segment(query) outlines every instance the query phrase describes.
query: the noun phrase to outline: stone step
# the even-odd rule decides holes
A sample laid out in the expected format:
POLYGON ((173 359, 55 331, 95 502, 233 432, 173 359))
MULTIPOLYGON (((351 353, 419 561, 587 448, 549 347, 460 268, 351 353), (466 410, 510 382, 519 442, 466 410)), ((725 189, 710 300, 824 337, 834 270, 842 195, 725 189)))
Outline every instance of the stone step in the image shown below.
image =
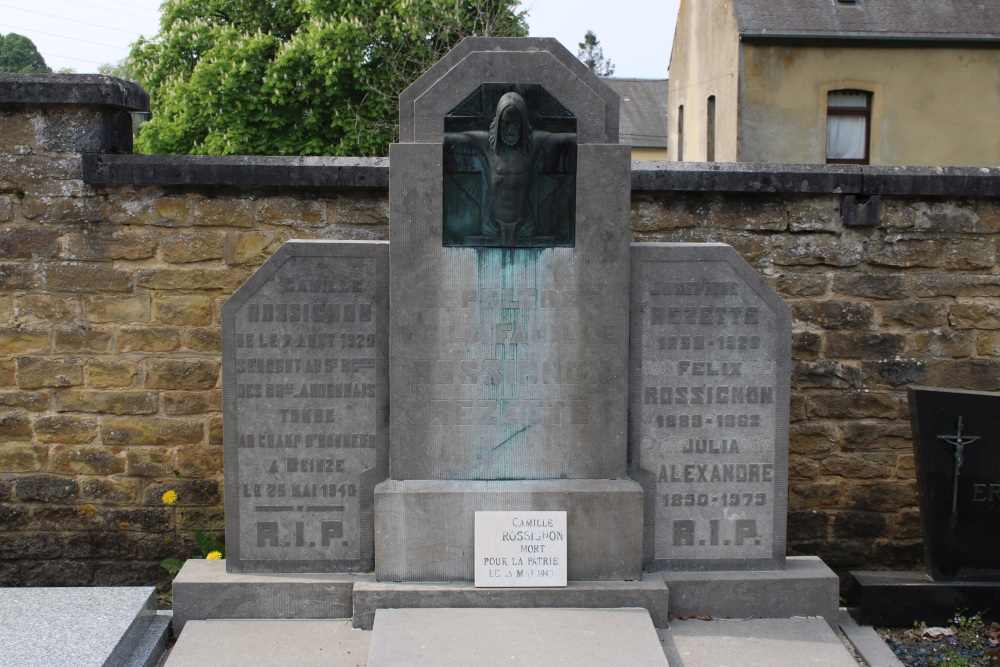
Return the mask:
POLYGON ((842 612, 840 622, 864 663, 858 662, 823 618, 674 620, 669 629, 655 630, 648 614, 644 609, 382 609, 377 612, 374 632, 352 628, 350 620, 223 620, 189 621, 163 667, 202 667, 208 661, 215 667, 276 667, 293 664, 297 667, 366 667, 474 665, 480 667, 519 665, 668 665, 672 667, 772 667, 789 665, 817 667, 902 666, 870 627, 858 627, 842 612))
POLYGON ((162 651, 169 627, 169 615, 155 612, 155 587, 53 588, 0 588, 0 667, 152 667, 162 651))

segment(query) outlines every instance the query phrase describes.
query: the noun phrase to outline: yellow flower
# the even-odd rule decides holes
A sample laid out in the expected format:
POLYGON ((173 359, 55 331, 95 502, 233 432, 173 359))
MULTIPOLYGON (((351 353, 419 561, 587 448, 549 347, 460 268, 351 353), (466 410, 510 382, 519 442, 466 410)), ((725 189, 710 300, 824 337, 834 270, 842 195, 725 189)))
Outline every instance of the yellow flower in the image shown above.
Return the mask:
POLYGON ((217 560, 222 559, 222 554, 218 551, 212 551, 206 555, 206 560, 217 560))
POLYGON ((178 497, 176 491, 172 490, 167 490, 162 496, 162 500, 164 504, 168 505, 172 505, 177 501, 178 497))

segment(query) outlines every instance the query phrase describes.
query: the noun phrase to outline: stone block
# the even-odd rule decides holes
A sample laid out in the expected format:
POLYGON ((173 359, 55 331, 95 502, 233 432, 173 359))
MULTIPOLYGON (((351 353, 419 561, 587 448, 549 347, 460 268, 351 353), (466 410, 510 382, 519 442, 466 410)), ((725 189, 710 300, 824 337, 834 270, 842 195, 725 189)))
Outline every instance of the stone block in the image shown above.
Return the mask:
POLYGON ((139 447, 126 449, 126 474, 144 477, 156 477, 169 475, 174 468, 173 459, 173 450, 165 447, 139 447))
POLYGON ((837 419, 852 419, 875 418, 892 419, 905 417, 908 412, 905 402, 905 394, 879 391, 853 391, 849 392, 816 392, 808 395, 808 409, 810 416, 837 419))
POLYGON ((148 323, 150 318, 150 297, 145 295, 131 297, 86 296, 83 300, 87 321, 95 323, 148 323))
POLYGON ((5 391, 0 393, 0 405, 9 407, 22 408, 32 412, 40 412, 48 409, 50 402, 50 394, 46 392, 14 391, 5 391))
POLYGON ((905 350, 906 338, 904 334, 847 331, 830 331, 825 336, 824 354, 828 357, 840 359, 881 359, 900 354, 905 350))
POLYGON ((142 416, 133 417, 104 417, 102 424, 102 440, 104 444, 126 446, 148 445, 167 446, 198 443, 202 441, 204 434, 204 425, 199 421, 142 416))
POLYGON ((144 232, 123 231, 115 226, 103 224, 86 227, 78 233, 69 235, 68 240, 67 257, 71 259, 104 261, 113 260, 135 260, 152 258, 155 254, 159 239, 155 234, 144 232))
MULTIPOLYGON (((43 469, 48 458, 48 447, 36 445, 7 442, 0 442, 0 469, 7 473, 37 472, 43 469)), ((8 526, 7 530, 14 530, 15 526, 5 520, 4 525, 8 526)))
POLYGON ((17 312, 17 321, 22 322, 40 322, 77 321, 81 319, 81 310, 79 297, 64 298, 46 294, 36 294, 25 294, 16 298, 17 312))
POLYGON ((221 333, 219 327, 190 327, 182 330, 180 344, 182 349, 198 352, 215 353, 221 353, 222 349, 222 344, 221 333))
POLYGON ((888 478, 892 476, 892 468, 887 462, 863 453, 856 452, 844 455, 833 455, 822 460, 821 468, 824 475, 835 475, 854 480, 888 478))
POLYGON ((80 475, 106 476, 123 473, 125 469, 125 460, 121 449, 111 447, 103 446, 94 446, 66 445, 55 447, 51 455, 50 471, 58 473, 80 475))
POLYGON ((948 321, 952 327, 959 329, 977 329, 996 330, 1000 329, 1000 305, 984 302, 977 302, 973 303, 956 303, 951 305, 948 317, 948 321))
POLYGON ((161 396, 164 415, 194 415, 209 412, 222 412, 222 390, 199 390, 197 391, 164 391, 161 396))
POLYGON ((859 386, 860 378, 857 368, 835 361, 819 359, 810 361, 797 361, 792 364, 792 385, 797 388, 834 388, 841 389, 859 386))
POLYGON ((60 477, 48 475, 38 475, 36 476, 19 476, 14 481, 14 495, 17 500, 24 501, 51 502, 62 502, 71 501, 79 497, 79 487, 77 481, 71 477, 60 477))
POLYGON ((18 412, 19 413, 0 413, 0 441, 7 441, 30 440, 32 437, 32 430, 31 419, 27 414, 18 412))
POLYGON ((149 289, 164 290, 220 290, 231 292, 240 286, 249 277, 249 271, 240 268, 218 269, 163 269, 152 268, 138 270, 137 285, 149 289))
POLYGON ((103 293, 108 292, 127 292, 132 290, 132 274, 127 271, 97 264, 64 264, 50 267, 46 273, 48 289, 54 291, 83 292, 103 293))
POLYGON ((927 383, 932 386, 949 387, 985 391, 995 391, 1000 390, 1000 361, 989 359, 972 359, 968 360, 946 361, 928 365, 926 373, 927 383))
POLYGON ((38 272, 31 266, 26 264, 0 264, 0 289, 7 290, 25 290, 34 288, 36 284, 38 276, 38 272))
POLYGON ((285 242, 289 240, 284 233, 266 233, 255 231, 248 232, 227 232, 224 244, 224 259, 227 265, 244 265, 259 266, 269 257, 285 242))
POLYGON ((835 624, 839 606, 839 578, 821 559, 811 556, 786 557, 784 569, 747 571, 683 572, 674 571, 660 573, 670 592, 670 612, 677 616, 712 616, 718 618, 786 618, 796 616, 823 616, 831 626, 835 624))
POLYGON ((327 212, 325 202, 311 199, 299 199, 291 197, 267 197, 255 202, 253 207, 257 222, 270 225, 283 225, 293 227, 297 229, 308 228, 321 228, 327 224, 327 212))
POLYGON ((871 264, 896 268, 921 267, 960 270, 990 269, 996 264, 997 250, 995 243, 989 240, 927 239, 902 239, 893 241, 872 243, 866 254, 866 260, 871 264))
POLYGON ((212 323, 213 299, 209 296, 194 294, 192 295, 162 295, 156 298, 153 304, 154 319, 158 323, 167 325, 188 326, 203 326, 212 323))
POLYGON ((221 364, 213 360, 199 359, 194 360, 174 359, 147 359, 145 363, 146 367, 145 386, 149 389, 210 389, 215 388, 218 382, 221 368, 221 364))
POLYGON ((583 581, 639 579, 642 566, 642 488, 632 480, 544 480, 504 481, 389 480, 375 488, 375 536, 376 576, 381 581, 473 581, 474 519, 476 510, 567 510, 568 576, 571 581, 583 581))
POLYGON ((34 426, 36 437, 40 442, 66 444, 86 444, 92 442, 98 435, 99 421, 93 417, 69 415, 45 415, 36 419, 34 426))
POLYGON ((83 384, 83 361, 79 358, 55 358, 21 357, 17 359, 17 372, 18 386, 23 389, 37 389, 45 387, 65 387, 83 384))
POLYGON ((914 300, 916 301, 906 301, 877 307, 883 325, 896 325, 911 330, 917 328, 929 328, 947 326, 949 321, 947 304, 933 301, 914 300))
POLYGON ((782 266, 825 265, 840 267, 856 266, 864 260, 864 250, 860 243, 853 239, 832 237, 828 235, 809 235, 802 237, 789 237, 783 236, 775 239, 772 248, 774 263, 782 266))
POLYGON ((475 588, 471 582, 379 582, 371 575, 356 575, 353 593, 353 622, 355 627, 369 630, 372 626, 378 609, 433 608, 511 608, 522 609, 560 607, 565 608, 642 608, 648 611, 655 627, 666 627, 668 622, 668 589, 659 574, 647 573, 632 581, 570 581, 566 588, 531 588, 515 589, 475 588))
POLYGON ((776 291, 783 297, 805 297, 822 296, 827 293, 830 280, 828 276, 824 274, 783 273, 774 277, 769 281, 776 291))
POLYGON ((841 295, 876 299, 900 299, 906 297, 908 284, 903 274, 842 273, 833 277, 833 290, 841 295))
POLYGON ((0 222, 6 222, 11 220, 13 212, 13 205, 10 197, 0 196, 0 222))
POLYGON ((195 225, 210 226, 239 227, 251 227, 253 223, 253 211, 251 199, 210 198, 195 200, 192 220, 195 225))
POLYGON ((110 330, 103 328, 80 325, 74 326, 56 326, 53 331, 53 348, 55 352, 68 352, 72 353, 89 352, 97 353, 110 351, 113 336, 110 330))
POLYGON ((793 319, 802 323, 820 327, 824 329, 871 329, 874 323, 874 310, 872 306, 866 303, 854 301, 834 300, 827 301, 801 302, 793 304, 793 319))
POLYGON ((91 359, 86 363, 87 375, 87 386, 92 389, 96 389, 116 387, 128 387, 132 385, 140 367, 137 362, 100 359, 91 359))
POLYGON ((365 227, 377 226, 388 227, 389 221, 389 207, 388 202, 383 196, 372 194, 362 191, 358 191, 350 197, 338 197, 335 201, 335 209, 332 213, 328 211, 328 216, 332 217, 338 225, 367 226, 365 227))
POLYGON ((49 329, 36 327, 31 328, 27 327, 16 328, 12 327, 0 327, 0 354, 10 355, 40 353, 46 352, 49 344, 49 329))
POLYGON ((222 259, 224 247, 224 235, 219 233, 200 231, 196 233, 175 234, 163 239, 161 246, 162 257, 165 262, 180 264, 222 259))
POLYGON ((354 577, 344 574, 250 574, 227 572, 225 560, 213 561, 189 558, 173 581, 174 634, 179 635, 188 621, 208 619, 339 619, 352 617, 352 592, 354 577))
POLYGON ((123 193, 119 196, 109 197, 102 210, 103 217, 113 224, 134 225, 148 225, 164 227, 177 227, 189 224, 191 204, 191 198, 183 196, 162 196, 158 193, 148 197, 131 197, 123 193))
POLYGON ((107 413, 119 415, 140 414, 154 414, 157 410, 157 397, 156 392, 138 391, 67 390, 56 395, 56 412, 80 412, 107 413))
POLYGON ((61 249, 59 239, 62 234, 60 230, 33 225, 28 227, 20 226, 9 226, 5 228, 4 233, 0 241, 0 259, 17 259, 50 258, 58 257, 61 249))
POLYGON ((176 327, 129 327, 120 329, 117 342, 119 351, 124 352, 163 352, 175 350, 180 346, 180 336, 176 327))
POLYGON ((16 361, 13 359, 4 359, 0 358, 0 387, 12 387, 16 385, 16 361))
POLYGON ((182 475, 196 476, 201 475, 208 471, 217 471, 223 469, 223 449, 216 446, 191 445, 178 448, 175 456, 176 470, 182 475))
POLYGON ((627 657, 628 664, 634 667, 667 667, 667 661, 648 613, 645 609, 568 609, 562 608, 536 609, 383 609, 376 612, 367 667, 407 667, 420 664, 447 665, 470 664, 492 667, 503 665, 531 664, 611 665, 627 657))
MULTIPOLYGON (((129 505, 136 502, 139 488, 138 481, 134 479, 120 479, 84 478, 80 483, 80 499, 100 504, 129 505)), ((157 553, 150 557, 157 558, 157 553)), ((159 555, 163 555, 162 550, 159 555)))
POLYGON ((216 505, 221 502, 220 486, 217 480, 212 479, 186 480, 179 479, 172 482, 149 484, 145 487, 142 501, 144 505, 163 507, 162 495, 167 491, 172 490, 178 494, 178 506, 193 506, 216 505))
POLYGON ((824 232, 839 233, 842 229, 840 210, 835 197, 808 197, 804 198, 797 198, 788 204, 788 231, 793 232, 824 232))

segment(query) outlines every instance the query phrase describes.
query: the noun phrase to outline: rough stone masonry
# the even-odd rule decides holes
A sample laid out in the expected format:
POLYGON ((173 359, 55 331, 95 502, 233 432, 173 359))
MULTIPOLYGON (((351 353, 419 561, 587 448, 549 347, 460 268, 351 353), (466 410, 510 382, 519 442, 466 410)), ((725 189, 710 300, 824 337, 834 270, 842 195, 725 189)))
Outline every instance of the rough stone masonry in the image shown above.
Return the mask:
MULTIPOLYGON (((178 490, 183 505, 218 513, 221 506, 222 454, 220 304, 287 239, 388 239, 388 161, 359 159, 133 156, 121 119, 126 108, 143 108, 146 96, 133 85, 100 76, 58 75, 42 78, 0 74, 0 523, 0 585, 133 584, 169 580, 158 560, 191 553, 191 525, 178 525, 176 509, 164 509, 159 497, 168 487, 178 490)), ((909 383, 982 390, 1000 390, 1000 170, 737 164, 639 163, 632 170, 632 241, 728 242, 792 305, 792 376, 788 504, 788 553, 815 553, 835 568, 871 566, 914 567, 922 556, 905 388, 909 383)))

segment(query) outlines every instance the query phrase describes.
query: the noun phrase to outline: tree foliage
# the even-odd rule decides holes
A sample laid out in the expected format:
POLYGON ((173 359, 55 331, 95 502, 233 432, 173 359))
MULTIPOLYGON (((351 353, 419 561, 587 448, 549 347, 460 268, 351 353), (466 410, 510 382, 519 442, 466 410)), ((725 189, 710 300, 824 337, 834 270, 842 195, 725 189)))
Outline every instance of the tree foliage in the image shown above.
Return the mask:
POLYGON ((5 36, 0 34, 0 72, 29 73, 51 73, 51 69, 47 65, 31 39, 16 33, 10 33, 5 36))
POLYGON ((129 57, 131 71, 151 95, 153 118, 145 124, 136 145, 147 153, 200 154, 385 155, 398 133, 398 94, 466 36, 523 36, 528 33, 522 12, 517 11, 517 0, 175 0, 164 4, 159 35, 136 43, 129 57))
POLYGON ((603 50, 598 39, 593 31, 588 30, 584 38, 584 42, 579 43, 578 58, 593 72, 598 76, 610 76, 615 72, 615 67, 612 61, 604 56, 603 50))

